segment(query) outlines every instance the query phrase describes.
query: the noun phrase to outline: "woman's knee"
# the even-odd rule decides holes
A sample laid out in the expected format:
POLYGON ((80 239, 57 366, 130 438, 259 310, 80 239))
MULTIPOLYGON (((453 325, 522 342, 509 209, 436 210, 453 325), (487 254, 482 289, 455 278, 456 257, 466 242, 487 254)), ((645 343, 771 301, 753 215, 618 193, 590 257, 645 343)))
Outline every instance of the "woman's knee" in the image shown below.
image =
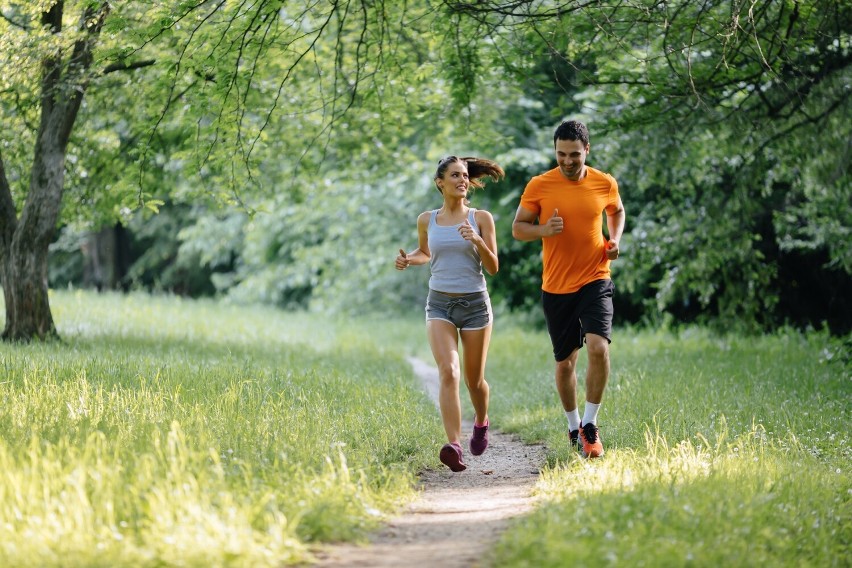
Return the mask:
POLYGON ((458 383, 460 379, 460 368, 458 364, 453 362, 447 362, 438 364, 438 369, 440 380, 443 382, 447 382, 458 383))
POLYGON ((466 384, 470 390, 480 390, 488 388, 488 384, 485 378, 484 374, 470 376, 466 375, 465 380, 466 384))

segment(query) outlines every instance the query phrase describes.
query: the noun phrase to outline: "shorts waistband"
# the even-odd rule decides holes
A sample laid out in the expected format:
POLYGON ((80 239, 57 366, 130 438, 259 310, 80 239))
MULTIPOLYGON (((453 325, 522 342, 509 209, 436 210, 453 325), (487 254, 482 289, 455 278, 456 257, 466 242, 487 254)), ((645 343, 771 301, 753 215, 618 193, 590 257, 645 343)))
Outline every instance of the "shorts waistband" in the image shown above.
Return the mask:
POLYGON ((463 294, 452 294, 431 289, 429 289, 429 295, 436 295, 448 299, 448 300, 459 299, 471 300, 479 298, 488 296, 488 291, 482 291, 463 294))

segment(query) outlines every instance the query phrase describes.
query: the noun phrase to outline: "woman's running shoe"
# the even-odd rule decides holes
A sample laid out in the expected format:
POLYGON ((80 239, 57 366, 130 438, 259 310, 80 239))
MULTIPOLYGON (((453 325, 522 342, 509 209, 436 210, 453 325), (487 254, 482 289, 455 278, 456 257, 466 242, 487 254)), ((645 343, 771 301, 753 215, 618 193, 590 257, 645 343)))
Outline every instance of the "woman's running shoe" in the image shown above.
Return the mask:
POLYGON ((441 448, 439 456, 441 462, 451 469, 454 472, 460 472, 465 470, 466 466, 463 462, 463 458, 461 446, 457 443, 448 443, 441 448))
POLYGON ((488 445, 488 434, 489 424, 487 423, 481 427, 474 425, 473 430, 473 434, 470 440, 470 448, 471 454, 478 456, 484 453, 488 445))

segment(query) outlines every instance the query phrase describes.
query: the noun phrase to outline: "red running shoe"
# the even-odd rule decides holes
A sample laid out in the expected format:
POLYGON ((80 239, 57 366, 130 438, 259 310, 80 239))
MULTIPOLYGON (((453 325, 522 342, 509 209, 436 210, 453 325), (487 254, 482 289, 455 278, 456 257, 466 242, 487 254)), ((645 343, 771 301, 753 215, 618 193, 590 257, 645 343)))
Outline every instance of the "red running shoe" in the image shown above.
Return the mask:
POLYGON ((579 436, 582 443, 582 452, 586 458, 595 458, 604 456, 604 451, 600 437, 599 430, 596 425, 589 423, 581 426, 579 436))
POLYGON ((448 443, 441 448, 439 456, 441 462, 451 469, 454 472, 460 472, 466 470, 466 466, 463 462, 463 459, 461 446, 457 443, 448 443))

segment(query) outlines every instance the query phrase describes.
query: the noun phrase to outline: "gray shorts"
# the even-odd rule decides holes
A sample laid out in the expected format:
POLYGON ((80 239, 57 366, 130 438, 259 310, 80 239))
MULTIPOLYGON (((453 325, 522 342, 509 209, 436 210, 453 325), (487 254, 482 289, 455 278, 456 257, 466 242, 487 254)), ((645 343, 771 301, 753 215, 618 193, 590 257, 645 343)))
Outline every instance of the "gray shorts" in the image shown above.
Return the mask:
POLYGON ((430 289, 425 306, 426 316, 426 321, 435 320, 443 320, 451 323, 461 330, 476 330, 485 328, 492 324, 493 318, 490 298, 487 291, 471 293, 459 296, 452 296, 430 289))

